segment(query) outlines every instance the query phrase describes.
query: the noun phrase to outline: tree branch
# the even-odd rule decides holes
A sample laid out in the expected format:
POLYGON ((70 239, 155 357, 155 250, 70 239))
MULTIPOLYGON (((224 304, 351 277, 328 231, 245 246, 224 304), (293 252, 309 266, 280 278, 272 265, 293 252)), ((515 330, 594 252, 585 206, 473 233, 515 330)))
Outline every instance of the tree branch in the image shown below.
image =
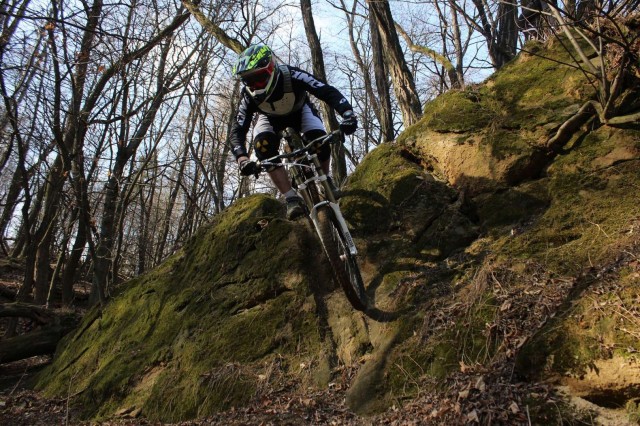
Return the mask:
POLYGON ((453 87, 461 87, 461 83, 458 79, 455 68, 449 59, 443 55, 428 47, 414 44, 410 37, 402 27, 396 22, 395 26, 398 31, 405 40, 410 50, 417 53, 421 53, 430 57, 434 60, 442 65, 445 69, 453 87))
POLYGON ((182 0, 182 3, 188 11, 192 14, 205 30, 213 35, 224 45, 232 50, 236 53, 240 53, 246 48, 238 40, 228 36, 226 32, 207 18, 198 6, 199 2, 192 2, 188 0, 182 0))

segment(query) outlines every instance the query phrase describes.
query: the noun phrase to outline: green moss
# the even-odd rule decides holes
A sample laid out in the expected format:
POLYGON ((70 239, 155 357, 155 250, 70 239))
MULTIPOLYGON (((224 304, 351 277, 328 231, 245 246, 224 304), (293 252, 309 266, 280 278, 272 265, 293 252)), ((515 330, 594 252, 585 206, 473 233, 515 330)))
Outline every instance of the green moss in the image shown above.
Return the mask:
POLYGON ((411 338, 398 348, 396 350, 397 355, 391 359, 390 366, 387 370, 387 384, 388 392, 394 399, 401 400, 411 398, 417 396, 422 389, 422 378, 426 375, 433 375, 433 371, 429 369, 437 355, 429 348, 424 347, 420 349, 420 343, 418 338, 411 338))
POLYGON ((522 402, 527 407, 528 419, 530 424, 539 425, 565 425, 569 426, 576 425, 593 425, 593 413, 588 410, 578 410, 568 402, 558 398, 550 398, 545 395, 531 395, 522 402))
POLYGON ((579 376, 585 373, 593 361, 598 358, 598 346, 596 341, 592 339, 586 339, 576 332, 576 328, 560 320, 552 323, 546 333, 538 335, 527 344, 518 355, 516 366, 517 371, 522 375, 531 379, 540 377, 541 373, 555 375, 572 375, 579 376))
POLYGON ((485 194, 476 197, 474 201, 477 206, 477 212, 482 224, 493 233, 504 232, 504 227, 509 227, 508 232, 514 231, 514 226, 525 223, 532 218, 544 212, 549 204, 549 197, 540 181, 530 182, 517 188, 508 188, 503 190, 485 194))
MULTIPOLYGON (((637 201, 640 197, 640 174, 635 161, 621 161, 613 168, 599 160, 615 150, 626 149, 632 152, 639 146, 639 138, 635 137, 633 132, 611 132, 603 129, 584 139, 579 148, 558 159, 549 171, 549 177, 541 180, 537 184, 539 188, 531 193, 536 198, 549 201, 544 211, 537 210, 535 220, 519 230, 518 237, 505 239, 501 251, 510 256, 537 260, 562 276, 578 273, 586 265, 604 262, 613 254, 609 247, 614 241, 613 236, 623 234, 636 217, 637 201)), ((497 194, 491 201, 501 203, 501 195, 497 194)), ((489 217, 482 208, 479 212, 485 217, 489 217)), ((507 196, 503 202, 508 202, 511 197, 507 196)))
POLYGON ((372 151, 362 162, 350 177, 348 183, 348 190, 341 201, 341 207, 344 214, 354 229, 356 233, 370 233, 382 231, 389 227, 393 218, 392 206, 397 206, 409 200, 419 181, 417 177, 423 174, 419 166, 408 161, 403 156, 403 149, 396 144, 384 144, 372 151))
POLYGON ((627 413, 629 421, 636 424, 640 423, 640 399, 635 399, 627 402, 625 409, 627 413))
MULTIPOLYGON (((638 296, 636 285, 633 281, 625 283, 628 276, 636 277, 636 272, 632 270, 626 272, 623 268, 614 276, 605 278, 619 283, 616 290, 589 292, 588 297, 572 299, 571 305, 550 322, 544 333, 539 333, 526 345, 518 356, 516 365, 519 372, 527 377, 538 378, 544 374, 567 375, 579 377, 592 369, 595 362, 600 359, 608 359, 615 355, 625 358, 631 356, 630 348, 636 348, 638 344, 635 335, 640 329, 626 314, 637 304, 638 296)), ((578 285, 590 285, 589 281, 578 285)))
MULTIPOLYGON (((450 374, 460 370, 461 365, 473 366, 483 364, 494 355, 501 342, 497 336, 493 336, 486 326, 494 320, 497 309, 493 304, 491 297, 484 297, 469 308, 465 317, 456 319, 450 327, 441 328, 437 330, 430 330, 428 339, 415 335, 407 338, 394 352, 394 356, 390 359, 387 379, 390 392, 396 398, 402 399, 415 396, 423 390, 425 377, 436 378, 430 383, 444 383, 444 379, 450 374)), ((407 324, 415 324, 418 317, 414 317, 414 322, 408 320, 407 324)))
MULTIPOLYGON (((531 134, 528 143, 522 130, 534 130, 540 134, 541 127, 549 123, 558 122, 557 126, 577 110, 577 104, 583 102, 586 93, 592 90, 587 84, 583 74, 578 70, 562 63, 572 63, 571 58, 559 44, 544 50, 544 57, 524 54, 494 74, 482 85, 461 90, 452 90, 426 104, 422 119, 415 125, 407 129, 398 139, 398 143, 405 143, 413 140, 426 130, 439 132, 465 133, 485 131, 484 141, 498 157, 522 152, 527 149, 527 145, 536 145, 538 137, 531 134)), ((466 138, 461 138, 459 143, 466 143, 466 138)), ((540 51, 535 46, 534 51, 540 51)))
POLYGON ((460 132, 458 133, 467 132, 484 127, 491 122, 495 113, 487 102, 482 102, 481 94, 472 90, 460 91, 452 90, 436 98, 425 106, 423 117, 421 121, 423 126, 435 131, 460 132))
POLYGON ((85 416, 101 419, 129 406, 141 409, 144 416, 159 421, 184 420, 241 404, 255 394, 257 372, 264 362, 275 354, 290 359, 298 359, 300 347, 318 352, 324 344, 313 308, 301 313, 301 306, 309 304, 308 293, 314 278, 312 270, 303 270, 300 266, 313 264, 312 238, 304 224, 281 220, 282 204, 272 198, 260 195, 241 200, 204 229, 178 254, 155 270, 124 285, 117 296, 101 311, 96 311, 75 335, 70 336, 63 343, 54 363, 40 376, 38 386, 49 395, 79 394, 74 402, 83 408, 85 416))

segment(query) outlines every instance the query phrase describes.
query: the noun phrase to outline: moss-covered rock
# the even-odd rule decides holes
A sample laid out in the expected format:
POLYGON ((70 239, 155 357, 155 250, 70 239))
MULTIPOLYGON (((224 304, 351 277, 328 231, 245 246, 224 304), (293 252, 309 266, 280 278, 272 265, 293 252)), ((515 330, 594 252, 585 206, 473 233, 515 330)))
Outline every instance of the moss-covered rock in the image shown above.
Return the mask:
POLYGON ((450 183, 472 194, 490 192, 505 186, 512 186, 531 178, 537 178, 550 161, 543 148, 546 142, 566 119, 576 113, 589 92, 589 86, 580 71, 563 63, 571 63, 568 55, 558 43, 543 54, 533 55, 523 54, 490 77, 484 84, 468 88, 463 91, 451 91, 437 98, 426 105, 423 118, 400 135, 398 142, 414 149, 436 172, 450 183))
MULTIPOLYGON (((93 419, 107 418, 119 412, 136 412, 157 421, 185 420, 241 405, 279 384, 326 387, 330 381, 349 376, 342 367, 358 370, 345 396, 350 408, 365 416, 427 393, 455 401, 453 413, 466 403, 460 394, 445 394, 452 383, 473 382, 488 386, 491 374, 498 389, 526 388, 512 385, 511 380, 553 380, 592 395, 615 395, 615 402, 627 406, 630 417, 638 414, 640 374, 629 379, 624 387, 613 387, 614 375, 593 379, 593 371, 619 361, 637 364, 640 330, 637 307, 640 272, 640 131, 587 127, 578 130, 560 155, 548 156, 539 148, 589 95, 581 74, 557 62, 566 55, 556 47, 544 51, 552 60, 524 54, 479 86, 449 93, 426 105, 424 119, 404 132, 396 143, 384 144, 370 152, 350 177, 340 203, 359 248, 361 272, 373 307, 365 316, 352 309, 339 289, 335 289, 311 227, 307 223, 284 221, 281 203, 263 194, 240 200, 201 231, 186 247, 158 268, 123 285, 108 306, 93 311, 78 330, 63 341, 52 365, 40 376, 38 386, 48 394, 72 398, 93 419)), ((554 403, 536 392, 515 405, 530 404, 533 423, 544 424, 561 419, 580 419, 565 402, 554 403)), ((520 418, 514 407, 491 407, 510 420, 520 418)), ((539 55, 545 47, 530 44, 529 50, 539 55)), ((463 395, 480 390, 470 384, 463 395)))
POLYGON ((173 421, 201 416, 245 402, 257 392, 264 374, 276 358, 284 372, 298 372, 300 362, 314 358, 328 343, 322 339, 312 291, 322 287, 323 275, 317 276, 313 237, 305 225, 282 220, 282 204, 266 196, 254 196, 240 201, 206 227, 181 251, 155 270, 125 284, 118 295, 102 309, 96 309, 82 327, 63 342, 52 366, 40 377, 38 386, 51 395, 78 394, 75 402, 85 408, 87 417, 108 417, 121 410, 137 410, 150 419, 173 421))

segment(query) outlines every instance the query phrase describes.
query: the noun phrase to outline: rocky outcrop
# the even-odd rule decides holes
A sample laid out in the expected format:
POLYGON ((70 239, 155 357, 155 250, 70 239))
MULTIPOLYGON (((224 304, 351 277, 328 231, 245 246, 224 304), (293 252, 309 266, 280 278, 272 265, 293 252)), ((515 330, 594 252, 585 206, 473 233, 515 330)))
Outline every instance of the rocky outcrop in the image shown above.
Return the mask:
POLYGON ((375 307, 365 315, 352 309, 327 272, 328 268, 309 223, 285 221, 281 203, 263 194, 243 199, 215 218, 182 250, 157 269, 125 284, 104 310, 94 312, 59 347, 53 364, 40 376, 38 386, 50 395, 73 396, 73 402, 86 407, 86 417, 105 418, 120 413, 136 413, 152 420, 175 421, 201 417, 260 398, 268 389, 349 388, 344 395, 350 408, 364 416, 425 395, 437 418, 513 424, 528 420, 542 424, 583 418, 574 410, 558 410, 546 393, 530 390, 541 382, 563 384, 593 402, 602 401, 597 395, 616 395, 615 403, 637 407, 639 383, 634 375, 626 376, 624 389, 619 386, 621 370, 611 366, 635 362, 640 334, 640 315, 637 309, 640 245, 640 131, 593 126, 581 127, 561 150, 545 151, 546 142, 590 93, 579 73, 557 62, 523 55, 480 86, 446 94, 426 106, 423 120, 405 131, 397 142, 377 147, 362 162, 347 181, 341 205, 359 247, 362 274, 375 307), (509 404, 478 403, 506 393, 509 404))

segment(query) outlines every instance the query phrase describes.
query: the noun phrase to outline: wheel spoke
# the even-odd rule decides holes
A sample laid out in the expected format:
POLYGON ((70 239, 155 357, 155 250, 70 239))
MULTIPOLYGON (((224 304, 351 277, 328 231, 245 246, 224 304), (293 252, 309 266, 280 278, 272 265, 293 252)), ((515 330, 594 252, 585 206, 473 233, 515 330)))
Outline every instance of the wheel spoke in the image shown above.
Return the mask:
POLYGON ((329 207, 318 208, 319 235, 324 249, 332 267, 336 280, 342 287, 349 301, 356 309, 364 311, 367 309, 367 299, 364 286, 356 259, 350 252, 343 235, 340 230, 340 226, 332 211, 329 207))

